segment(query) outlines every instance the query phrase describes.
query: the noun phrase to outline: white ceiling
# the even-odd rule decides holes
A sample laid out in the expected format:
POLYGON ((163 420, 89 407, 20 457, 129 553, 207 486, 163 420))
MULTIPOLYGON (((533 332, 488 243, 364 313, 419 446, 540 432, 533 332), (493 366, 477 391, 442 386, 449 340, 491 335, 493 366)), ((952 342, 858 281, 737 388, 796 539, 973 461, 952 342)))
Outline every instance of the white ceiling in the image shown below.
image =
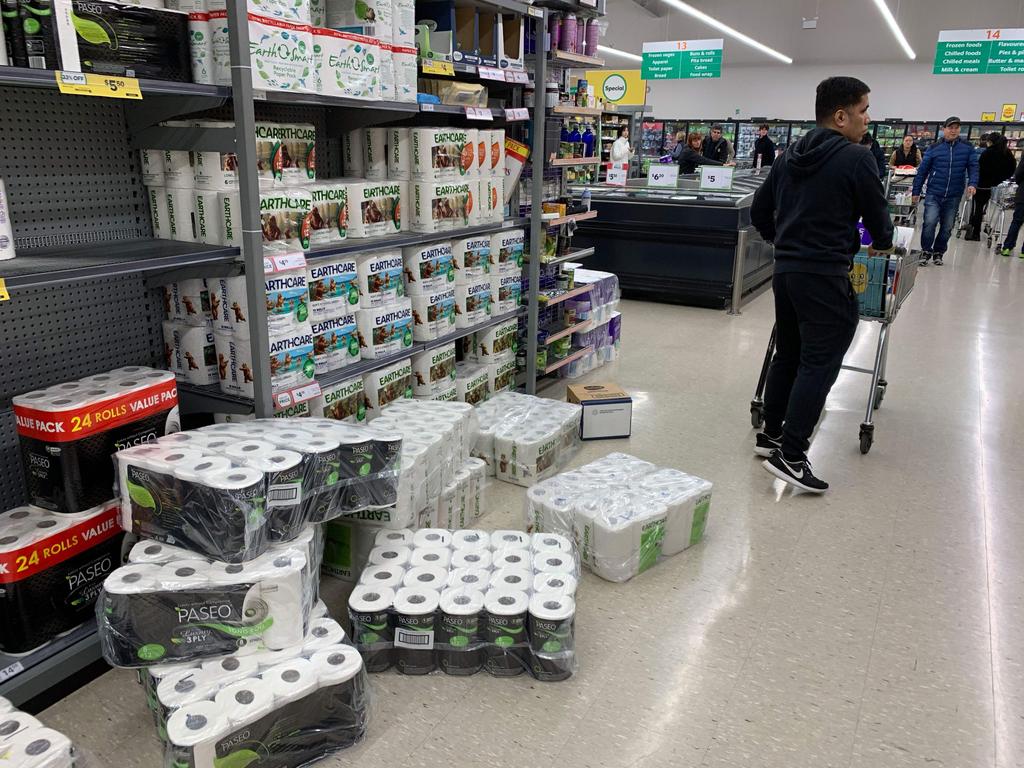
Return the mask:
MULTIPOLYGON (((908 62, 872 0, 687 0, 692 5, 749 36, 793 58, 795 64, 864 63, 908 62), (802 17, 819 17, 817 30, 801 29, 802 17)), ((725 37, 724 64, 786 66, 772 58, 729 38, 658 0, 608 0, 609 29, 604 44, 639 54, 644 41, 657 41, 725 37)), ((1024 0, 887 0, 917 57, 918 63, 931 63, 940 29, 973 29, 995 27, 1024 27, 1024 0)), ((611 56, 609 65, 625 66, 627 60, 611 56)))

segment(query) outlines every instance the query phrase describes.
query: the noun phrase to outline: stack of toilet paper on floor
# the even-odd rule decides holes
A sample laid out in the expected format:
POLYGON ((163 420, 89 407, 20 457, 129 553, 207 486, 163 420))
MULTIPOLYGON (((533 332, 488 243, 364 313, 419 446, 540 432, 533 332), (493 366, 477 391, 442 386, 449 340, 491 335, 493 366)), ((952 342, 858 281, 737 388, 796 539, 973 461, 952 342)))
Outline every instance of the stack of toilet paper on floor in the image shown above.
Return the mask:
POLYGON ((352 582, 365 562, 377 532, 381 529, 419 528, 428 526, 455 528, 469 525, 486 510, 486 466, 483 461, 469 456, 478 431, 476 415, 473 407, 463 403, 403 400, 390 405, 368 428, 372 434, 377 429, 402 435, 402 463, 397 482, 397 499, 392 507, 365 510, 333 522, 328 528, 325 573, 352 582))
POLYGON ((582 409, 579 405, 512 392, 502 392, 478 407, 477 412, 481 428, 472 454, 486 462, 489 474, 503 481, 523 486, 529 486, 553 475, 566 465, 579 445, 579 426, 582 409))
POLYGON ((471 675, 483 669, 498 677, 516 676, 528 670, 538 681, 564 681, 577 671, 574 636, 575 594, 579 576, 578 556, 570 538, 556 534, 527 534, 517 531, 446 530, 439 528, 379 531, 366 568, 348 600, 353 639, 372 673, 395 667, 401 673, 411 675, 427 674, 437 669, 451 675, 471 675))
POLYGON ((133 546, 128 564, 114 571, 104 581, 96 611, 101 648, 105 659, 116 667, 142 667, 158 663, 200 660, 241 652, 275 651, 303 644, 309 625, 311 612, 318 599, 320 563, 323 549, 322 533, 316 526, 308 526, 291 542, 272 546, 262 555, 246 562, 232 563, 214 560, 192 551, 146 539, 133 546))
POLYGON ((121 496, 121 526, 141 536, 187 548, 212 559, 241 563, 259 556, 273 543, 290 541, 308 526, 361 510, 393 507, 398 499, 398 476, 402 452, 402 436, 381 426, 374 429, 323 419, 271 419, 216 425, 163 437, 155 444, 124 449, 115 455, 121 496))
POLYGON ((704 536, 713 483, 675 469, 663 468, 626 454, 614 453, 578 469, 560 474, 529 489, 526 496, 525 514, 528 530, 540 532, 554 532, 573 537, 579 545, 581 561, 593 572, 609 581, 623 582, 648 569, 665 557, 674 555, 699 542, 704 536))
POLYGON ((14 768, 89 768, 97 765, 95 760, 87 757, 73 745, 70 739, 63 734, 46 726, 35 717, 16 709, 7 699, 0 697, 0 764, 14 768))
POLYGON ((177 423, 177 389, 174 376, 168 372, 141 366, 130 366, 14 396, 12 403, 23 463, 29 503, 61 513, 84 512, 110 500, 115 476, 111 457, 120 446, 141 444, 157 439, 177 423))

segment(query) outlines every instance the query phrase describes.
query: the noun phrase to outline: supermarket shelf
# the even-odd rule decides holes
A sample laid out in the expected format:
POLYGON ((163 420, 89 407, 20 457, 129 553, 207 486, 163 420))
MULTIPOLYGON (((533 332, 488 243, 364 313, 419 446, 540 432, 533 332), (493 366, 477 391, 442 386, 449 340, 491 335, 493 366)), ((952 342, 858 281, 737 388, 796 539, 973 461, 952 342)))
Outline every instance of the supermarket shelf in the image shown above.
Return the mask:
POLYGON ((551 160, 550 165, 554 167, 572 167, 596 165, 601 163, 601 159, 595 156, 587 158, 559 158, 551 160))
POLYGON ((573 262, 578 261, 593 255, 595 251, 595 247, 588 247, 571 251, 561 256, 548 261, 542 262, 542 266, 549 266, 569 262, 573 262))
POLYGON ((557 50, 551 52, 549 63, 553 65, 573 68, 577 69, 594 68, 601 68, 605 66, 605 60, 600 58, 570 53, 565 51, 557 50))
MULTIPOLYGON (((254 91, 254 100, 275 103, 309 105, 365 110, 377 112, 408 113, 418 113, 420 106, 417 102, 401 102, 377 100, 373 101, 339 97, 307 92, 271 91, 254 91)), ((386 122, 390 119, 400 119, 383 117, 381 121, 386 122)))
POLYGON ((575 324, 548 336, 545 341, 539 343, 542 347, 559 340, 576 332, 584 332, 590 329, 591 322, 589 319, 575 324))
POLYGON ((27 249, 19 252, 17 258, 0 265, 0 278, 4 279, 8 290, 34 287, 83 279, 155 271, 221 262, 228 263, 238 257, 240 249, 159 239, 135 239, 130 240, 83 244, 39 249, 27 249))
POLYGON ((552 373, 594 351, 592 345, 574 351, 566 357, 553 363, 545 368, 540 375, 546 375, 552 373))
POLYGON ((546 307, 551 306, 590 292, 593 286, 592 284, 587 284, 555 296, 549 297, 542 293, 539 297, 540 304, 546 307))
POLYGON ((554 219, 542 221, 543 227, 551 227, 563 225, 573 221, 577 222, 595 219, 599 213, 595 210, 587 212, 572 214, 554 219))
MULTIPOLYGON (((227 99, 231 97, 231 88, 227 87, 161 80, 140 79, 139 83, 143 96, 194 96, 227 99)), ((0 85, 53 89, 58 90, 55 71, 4 66, 0 68, 0 85)))
POLYGON ((552 113, 558 115, 587 116, 597 117, 602 114, 602 110, 598 108, 588 108, 566 105, 560 105, 552 108, 552 113))
POLYGON ((585 14, 597 16, 601 16, 605 15, 603 11, 604 4, 598 0, 597 5, 601 5, 601 10, 590 5, 582 4, 575 0, 536 0, 535 5, 553 10, 585 14))
POLYGON ((439 240, 449 240, 481 234, 496 232, 527 224, 529 220, 524 217, 515 217, 502 222, 431 233, 406 232, 381 238, 363 239, 348 239, 339 245, 310 250, 306 254, 306 259, 310 260, 322 257, 354 253, 360 253, 411 246, 439 240))
POLYGON ((0 695, 11 700, 16 705, 20 705, 50 689, 101 658, 101 654, 95 621, 89 621, 30 653, 16 656, 0 653, 0 695))
POLYGON ((470 327, 459 329, 436 340, 414 344, 413 348, 414 352, 418 352, 430 350, 458 340, 472 334, 489 328, 495 325, 526 314, 526 308, 520 307, 514 311, 490 318, 486 321, 470 327))
POLYGON ((179 382, 177 386, 179 406, 182 413, 226 413, 242 415, 251 414, 254 410, 253 400, 237 395, 233 395, 222 392, 218 384, 202 386, 179 382))

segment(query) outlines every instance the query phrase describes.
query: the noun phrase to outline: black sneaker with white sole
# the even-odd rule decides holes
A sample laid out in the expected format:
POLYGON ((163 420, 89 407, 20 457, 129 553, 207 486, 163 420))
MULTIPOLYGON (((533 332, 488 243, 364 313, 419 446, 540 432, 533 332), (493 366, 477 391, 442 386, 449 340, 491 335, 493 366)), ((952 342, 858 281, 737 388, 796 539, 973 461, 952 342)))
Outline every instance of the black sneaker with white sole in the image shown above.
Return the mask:
POLYGON ((829 487, 828 483, 813 475, 810 463, 807 459, 794 462, 787 461, 780 450, 773 453, 773 455, 761 464, 767 471, 793 486, 812 493, 824 493, 829 487))
POLYGON ((943 254, 939 253, 935 253, 933 261, 935 266, 943 266, 943 254))
POLYGON ((764 457, 769 457, 776 451, 781 449, 782 434, 776 437, 769 436, 765 431, 757 433, 754 451, 756 455, 764 457))
POLYGON ((922 251, 920 255, 918 265, 921 266, 927 266, 932 253, 926 251, 922 251))

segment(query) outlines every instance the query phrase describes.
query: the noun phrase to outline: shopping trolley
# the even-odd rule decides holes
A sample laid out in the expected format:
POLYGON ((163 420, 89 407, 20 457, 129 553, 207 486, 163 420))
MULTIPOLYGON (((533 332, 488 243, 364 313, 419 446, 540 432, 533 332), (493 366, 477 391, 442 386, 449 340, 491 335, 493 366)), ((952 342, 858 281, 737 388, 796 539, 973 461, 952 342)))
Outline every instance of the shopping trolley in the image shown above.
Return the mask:
POLYGON ((959 239, 968 228, 973 211, 975 202, 973 196, 968 196, 965 194, 960 206, 954 226, 954 236, 959 239))
POLYGON ((916 176, 916 169, 912 168, 904 169, 890 169, 885 186, 886 196, 893 225, 914 227, 916 223, 918 206, 913 203, 912 196, 913 183, 916 176))
MULTIPOLYGON (((867 454, 872 447, 874 434, 873 411, 879 408, 885 396, 888 383, 885 376, 892 325, 902 305, 913 289, 918 269, 919 252, 906 252, 899 248, 897 255, 870 256, 863 252, 856 256, 850 275, 859 303, 860 320, 880 323, 873 368, 866 368, 843 364, 842 369, 870 375, 871 383, 864 422, 859 426, 860 453, 867 454)), ((776 328, 773 327, 754 396, 750 403, 751 424, 757 430, 764 424, 764 406, 763 395, 769 368, 776 345, 776 328)))
POLYGON ((984 226, 984 231, 987 236, 987 247, 997 249, 1001 247, 1006 230, 1008 211, 1011 218, 1015 205, 1016 184, 1011 181, 1006 181, 993 188, 984 226))

